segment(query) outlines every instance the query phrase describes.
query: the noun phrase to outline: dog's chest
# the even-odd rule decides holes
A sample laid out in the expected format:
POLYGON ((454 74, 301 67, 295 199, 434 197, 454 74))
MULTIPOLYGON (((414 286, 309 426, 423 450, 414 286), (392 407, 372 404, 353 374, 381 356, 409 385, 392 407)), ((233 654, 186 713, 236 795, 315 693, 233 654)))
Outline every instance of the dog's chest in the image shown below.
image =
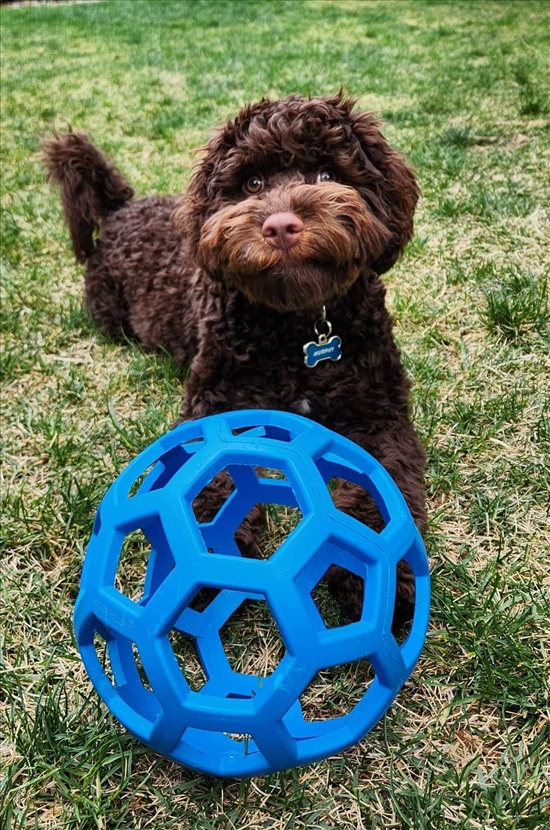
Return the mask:
POLYGON ((233 321, 231 344, 224 356, 225 387, 234 408, 252 407, 282 409, 322 421, 333 416, 335 420, 346 414, 369 412, 372 400, 381 394, 380 385, 384 386, 384 372, 380 372, 378 351, 374 339, 365 335, 365 329, 337 315, 333 316, 334 332, 342 340, 342 352, 339 360, 332 360, 330 354, 312 367, 304 348, 307 344, 317 340, 316 319, 313 315, 270 315, 264 312, 260 315, 257 308, 233 321))
POLYGON ((236 398, 236 406, 282 409, 315 419, 321 419, 322 415, 335 407, 339 409, 352 404, 354 398, 365 392, 365 382, 358 384, 358 366, 351 353, 337 362, 327 360, 311 368, 306 365, 301 343, 299 339, 278 349, 254 351, 247 360, 239 364, 239 378, 233 378, 231 385, 236 398))
POLYGON ((313 413, 313 409, 311 401, 305 396, 297 399, 294 403, 293 409, 297 413, 304 416, 311 416, 313 413))

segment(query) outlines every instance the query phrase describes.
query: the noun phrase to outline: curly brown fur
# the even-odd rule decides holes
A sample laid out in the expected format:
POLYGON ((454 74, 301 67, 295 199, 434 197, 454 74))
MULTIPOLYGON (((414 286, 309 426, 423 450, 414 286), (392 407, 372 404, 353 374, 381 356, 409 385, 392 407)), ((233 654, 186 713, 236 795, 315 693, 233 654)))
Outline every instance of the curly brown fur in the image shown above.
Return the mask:
MULTIPOLYGON (((409 419, 409 385, 392 332, 381 275, 396 262, 411 236, 418 189, 413 173, 399 154, 389 147, 371 113, 353 111, 354 102, 341 94, 323 99, 293 95, 282 101, 265 100, 246 107, 208 142, 184 197, 158 196, 133 201, 131 188, 86 136, 72 133, 45 142, 45 159, 51 180, 60 184, 64 209, 77 258, 87 260, 84 297, 93 317, 111 337, 130 334, 146 346, 167 349, 189 372, 181 420, 235 409, 266 408, 299 412, 352 439, 378 458, 398 483, 421 531, 425 524, 423 450, 409 419), (344 346, 342 360, 305 368, 302 347, 310 339, 323 305, 344 346)), ((334 500, 350 514, 376 527, 380 517, 360 488, 340 482, 334 500)), ((362 605, 362 587, 353 574, 333 568, 329 577, 335 594, 358 616, 362 605)), ((411 614, 415 581, 403 562, 399 567, 397 619, 411 614)), ((243 549, 254 547, 258 515, 241 530, 243 549)))
POLYGON ((49 172, 50 181, 61 184, 61 197, 66 219, 71 233, 75 255, 78 261, 85 262, 94 250, 94 236, 99 229, 100 223, 105 216, 118 210, 134 196, 133 191, 120 174, 90 142, 86 135, 71 132, 61 137, 59 135, 43 141, 44 158, 49 172))

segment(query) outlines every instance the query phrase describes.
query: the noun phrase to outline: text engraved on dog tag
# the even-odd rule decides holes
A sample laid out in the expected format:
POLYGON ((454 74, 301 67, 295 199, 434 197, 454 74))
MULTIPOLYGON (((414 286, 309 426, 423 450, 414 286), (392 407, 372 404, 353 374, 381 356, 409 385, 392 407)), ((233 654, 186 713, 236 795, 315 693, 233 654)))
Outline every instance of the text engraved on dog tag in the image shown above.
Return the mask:
POLYGON ((342 355, 342 350, 341 348, 342 342, 340 337, 335 335, 329 338, 320 336, 317 342, 313 341, 305 344, 303 348, 305 365, 309 368, 314 368, 319 362, 327 360, 336 361, 340 359, 342 355))

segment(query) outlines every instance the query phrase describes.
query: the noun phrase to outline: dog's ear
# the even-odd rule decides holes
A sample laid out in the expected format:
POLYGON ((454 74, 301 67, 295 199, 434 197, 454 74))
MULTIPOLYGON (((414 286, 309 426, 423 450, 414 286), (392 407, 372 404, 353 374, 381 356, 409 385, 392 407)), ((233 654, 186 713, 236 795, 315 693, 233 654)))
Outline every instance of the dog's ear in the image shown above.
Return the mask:
POLYGON ((174 226, 184 236, 189 256, 193 258, 213 279, 223 279, 214 266, 214 257, 205 259, 204 252, 199 251, 202 227, 207 218, 221 206, 221 195, 214 186, 214 181, 223 167, 228 165, 226 156, 233 143, 234 123, 230 123, 218 131, 199 151, 202 157, 195 166, 185 194, 181 197, 173 215, 174 226))
POLYGON ((206 213, 201 202, 189 192, 180 198, 172 216, 172 221, 176 230, 181 233, 184 241, 186 257, 188 261, 193 261, 210 277, 215 280, 220 280, 224 277, 215 267, 215 258, 213 250, 210 257, 204 247, 200 245, 200 232, 206 213))
POLYGON ((215 246, 201 243, 201 230, 203 223, 211 211, 207 208, 208 202, 201 193, 197 185, 197 179, 201 177, 200 171, 195 177, 187 193, 180 198, 172 216, 173 226, 182 234, 188 260, 193 260, 209 277, 220 282, 223 278, 223 274, 219 268, 215 246))
POLYGON ((351 128, 358 145, 357 160, 368 174, 369 182, 367 186, 359 185, 358 189, 376 215, 386 226, 391 233, 391 238, 380 257, 371 266, 377 274, 382 274, 389 270, 399 258, 412 235, 413 227, 413 216, 420 192, 414 173, 400 154, 391 148, 381 133, 380 124, 369 112, 359 112, 349 114, 351 128))

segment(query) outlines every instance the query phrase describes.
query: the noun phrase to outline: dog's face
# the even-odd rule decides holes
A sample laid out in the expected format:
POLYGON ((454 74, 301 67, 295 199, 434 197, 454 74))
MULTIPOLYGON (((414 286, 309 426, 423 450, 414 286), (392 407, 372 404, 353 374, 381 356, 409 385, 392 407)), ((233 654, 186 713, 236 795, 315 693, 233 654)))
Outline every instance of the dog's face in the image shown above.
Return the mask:
POLYGON ((340 96, 306 99, 297 95, 275 102, 265 100, 245 108, 234 122, 230 122, 204 147, 204 157, 174 218, 182 229, 200 266, 214 279, 223 279, 240 290, 248 299, 284 311, 318 308, 346 292, 364 270, 384 273, 394 264, 412 234, 412 219, 418 195, 416 179, 401 157, 387 145, 374 118, 369 113, 353 113, 353 102, 340 96))

